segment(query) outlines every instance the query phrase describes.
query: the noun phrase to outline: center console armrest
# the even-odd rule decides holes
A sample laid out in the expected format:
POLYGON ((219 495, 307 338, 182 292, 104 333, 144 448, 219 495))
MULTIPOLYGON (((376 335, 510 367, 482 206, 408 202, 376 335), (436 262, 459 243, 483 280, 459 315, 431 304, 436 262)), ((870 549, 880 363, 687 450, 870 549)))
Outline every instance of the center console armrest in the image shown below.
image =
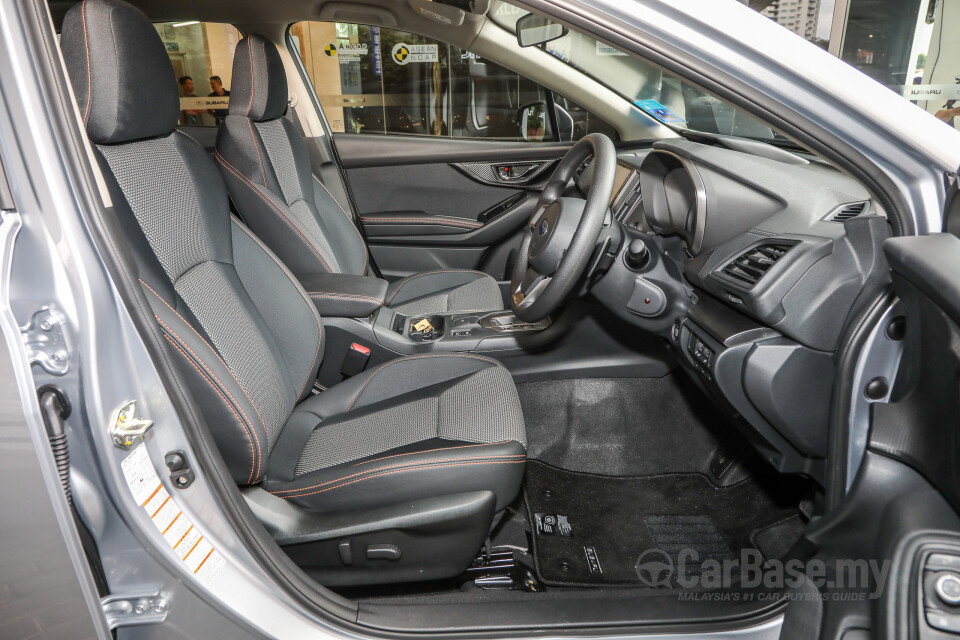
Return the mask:
POLYGON ((331 274, 313 274, 300 277, 300 282, 316 306, 321 316, 359 318, 367 317, 383 306, 388 285, 387 281, 372 277, 335 273, 331 274))

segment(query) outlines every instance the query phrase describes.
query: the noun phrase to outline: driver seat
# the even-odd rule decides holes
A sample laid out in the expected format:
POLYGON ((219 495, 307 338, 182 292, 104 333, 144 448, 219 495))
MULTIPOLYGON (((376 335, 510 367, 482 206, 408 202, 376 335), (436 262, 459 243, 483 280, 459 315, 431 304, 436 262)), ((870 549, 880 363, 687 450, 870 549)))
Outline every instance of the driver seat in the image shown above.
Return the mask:
MULTIPOLYGON (((313 174, 306 142, 298 127, 287 117, 288 87, 282 61, 276 46, 260 35, 251 34, 238 43, 234 59, 229 114, 218 132, 216 156, 233 202, 244 221, 281 259, 303 283, 316 274, 336 273, 366 275, 369 269, 369 251, 352 215, 345 210, 313 174)), ((504 310, 504 301, 496 281, 486 273, 464 270, 440 270, 416 274, 390 284, 383 304, 404 315, 427 315, 445 312, 487 312, 504 310)))
POLYGON ((82 118, 113 203, 112 215, 132 254, 125 268, 134 270, 168 349, 167 355, 192 395, 235 482, 258 500, 261 519, 279 541, 300 550, 303 560, 326 585, 446 578, 463 572, 484 541, 495 513, 505 508, 518 494, 525 462, 525 431, 517 390, 508 371, 495 360, 472 354, 422 355, 392 360, 314 395, 313 386, 324 351, 325 331, 316 307, 285 265, 241 221, 231 217, 226 189, 216 166, 197 142, 175 129, 179 113, 177 82, 161 38, 143 12, 119 0, 86 0, 71 7, 64 18, 61 45, 82 118))

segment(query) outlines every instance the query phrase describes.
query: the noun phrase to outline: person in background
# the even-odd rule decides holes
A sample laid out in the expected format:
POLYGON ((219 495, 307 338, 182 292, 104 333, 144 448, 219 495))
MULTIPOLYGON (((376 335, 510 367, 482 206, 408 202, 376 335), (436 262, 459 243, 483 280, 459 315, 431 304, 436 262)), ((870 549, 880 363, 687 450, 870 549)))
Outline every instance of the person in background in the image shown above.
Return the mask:
MULTIPOLYGON (((943 108, 939 110, 935 113, 935 117, 939 118, 948 124, 953 124, 954 118, 960 116, 960 105, 957 104, 958 100, 948 100, 943 108)), ((960 74, 955 79, 956 84, 960 84, 960 74)))
MULTIPOLYGON (((230 91, 225 89, 222 84, 222 80, 219 76, 215 75, 209 78, 211 90, 209 97, 221 97, 230 95, 230 91)), ((215 119, 216 126, 220 126, 228 114, 228 109, 212 109, 207 112, 215 119)))
MULTIPOLYGON (((203 110, 190 109, 181 111, 181 115, 180 122, 181 126, 203 126, 202 117, 203 110)), ((197 97, 194 93, 194 84, 191 76, 184 76, 178 79, 180 87, 180 93, 181 97, 197 97)))
POLYGON ((949 124, 952 124, 954 117, 960 117, 960 105, 955 107, 941 109, 935 113, 935 116, 940 119, 949 124))

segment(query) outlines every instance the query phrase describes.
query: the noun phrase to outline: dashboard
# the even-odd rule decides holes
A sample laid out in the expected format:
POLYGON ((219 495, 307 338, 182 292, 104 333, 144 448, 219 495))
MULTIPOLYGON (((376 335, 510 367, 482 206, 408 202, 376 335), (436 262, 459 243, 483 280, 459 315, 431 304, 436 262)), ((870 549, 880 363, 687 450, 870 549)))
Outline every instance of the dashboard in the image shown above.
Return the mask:
MULTIPOLYGON (((828 425, 838 349, 846 320, 875 296, 888 280, 880 246, 890 233, 886 218, 869 193, 857 181, 815 157, 796 154, 761 143, 717 139, 705 144, 688 140, 661 141, 649 148, 620 153, 610 212, 625 234, 620 257, 590 291, 616 314, 643 329, 664 335, 673 348, 680 363, 738 424, 760 452, 780 470, 821 477, 830 446, 828 425), (633 267, 624 252, 633 239, 642 241, 648 248, 649 262, 641 268, 633 267)), ((577 180, 580 191, 589 191, 592 174, 588 165, 577 180)))

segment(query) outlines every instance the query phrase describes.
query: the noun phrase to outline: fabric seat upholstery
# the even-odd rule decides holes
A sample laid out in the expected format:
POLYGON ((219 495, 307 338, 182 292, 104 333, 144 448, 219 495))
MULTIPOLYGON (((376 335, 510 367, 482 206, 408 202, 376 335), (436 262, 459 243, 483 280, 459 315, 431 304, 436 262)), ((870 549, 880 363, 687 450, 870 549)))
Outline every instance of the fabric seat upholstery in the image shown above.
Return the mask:
MULTIPOLYGON (((218 133, 216 157, 235 205, 245 222, 301 280, 318 273, 368 274, 369 252, 353 217, 329 192, 313 174, 305 139, 294 123, 286 116, 288 96, 286 75, 276 46, 255 33, 240 41, 235 52, 229 113, 218 133)), ((497 311, 505 308, 498 284, 488 275, 477 271, 452 270, 415 275, 416 287, 393 283, 402 293, 389 306, 407 315, 459 311, 497 311)))
POLYGON ((514 498, 519 488, 525 452, 524 428, 516 388, 506 370, 493 359, 472 355, 418 356, 391 361, 314 396, 311 389, 324 353, 323 319, 294 275, 249 228, 231 216, 226 189, 218 169, 197 142, 175 129, 179 109, 176 79, 159 35, 140 10, 117 0, 86 0, 67 11, 60 42, 84 122, 113 202, 113 214, 127 240, 145 295, 169 349, 169 358, 180 369, 237 484, 261 484, 276 495, 313 510, 326 511, 392 505, 415 499, 479 490, 495 492, 500 509, 514 498), (118 83, 117 79, 137 76, 139 83, 118 83))

